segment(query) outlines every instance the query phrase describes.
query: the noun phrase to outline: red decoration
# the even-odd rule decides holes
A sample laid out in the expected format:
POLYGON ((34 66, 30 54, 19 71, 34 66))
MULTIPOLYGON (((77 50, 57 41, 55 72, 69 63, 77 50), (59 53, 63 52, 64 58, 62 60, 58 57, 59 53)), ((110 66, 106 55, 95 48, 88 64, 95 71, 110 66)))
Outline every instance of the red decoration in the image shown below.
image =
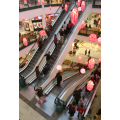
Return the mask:
POLYGON ((81 0, 77 0, 79 1, 77 3, 78 7, 80 7, 80 4, 81 0))
POLYGON ((87 90, 91 91, 93 89, 94 85, 93 81, 91 80, 87 82, 87 90))
POLYGON ((28 44, 28 42, 26 38, 23 38, 23 43, 26 47, 28 44))
POLYGON ((40 33, 40 36, 45 36, 46 34, 47 33, 43 30, 42 30, 38 33, 40 33))
POLYGON ((83 57, 86 58, 86 55, 83 57))
POLYGON ((56 69, 59 70, 63 69, 62 68, 62 66, 61 65, 57 65, 56 69))
POLYGON ((97 38, 96 34, 92 34, 88 36, 90 37, 88 38, 90 42, 94 43, 97 39, 97 38))
POLYGON ((40 27, 43 28, 42 24, 40 27))
POLYGON ((32 24, 30 24, 30 28, 32 28, 32 24))
POLYGON ((40 0, 38 0, 38 4, 40 5, 40 0))
POLYGON ((65 5, 65 11, 69 10, 68 9, 68 7, 66 3, 65 5))
POLYGON ((83 21, 82 20, 81 28, 84 28, 85 26, 85 22, 83 21))
POLYGON ((101 43, 101 37, 99 37, 98 40, 98 44, 100 47, 101 43))
POLYGON ((102 45, 100 44, 102 43, 98 42, 98 46, 102 45))
POLYGON ((51 20, 51 16, 49 14, 49 20, 51 20))
POLYGON ((84 11, 85 7, 85 1, 82 1, 81 6, 81 10, 84 11))
POLYGON ((48 22, 48 19, 46 17, 46 22, 48 22))
POLYGON ((27 0, 24 0, 25 3, 27 0))
POLYGON ((101 63, 101 59, 99 59, 98 63, 101 63))
POLYGON ((78 62, 81 62, 81 57, 79 56, 78 58, 78 62))
POLYGON ((79 31, 81 28, 80 24, 78 27, 79 31))
POLYGON ((77 23, 78 19, 78 12, 77 8, 74 8, 71 13, 71 22, 75 25, 77 23))
POLYGON ((44 0, 42 0, 42 5, 44 5, 44 0))
POLYGON ((81 7, 78 7, 78 11, 81 11, 81 7))
POLYGON ((49 8, 51 11, 51 6, 49 8))
POLYGON ((88 65, 89 69, 92 69, 94 66, 95 62, 94 58, 91 58, 89 61, 88 65))
POLYGON ((88 65, 88 61, 85 61, 85 65, 88 65))
POLYGON ((81 69, 80 70, 81 74, 83 74, 87 71, 83 68, 81 69))
POLYGON ((23 17, 22 16, 22 20, 25 21, 25 18, 23 17))

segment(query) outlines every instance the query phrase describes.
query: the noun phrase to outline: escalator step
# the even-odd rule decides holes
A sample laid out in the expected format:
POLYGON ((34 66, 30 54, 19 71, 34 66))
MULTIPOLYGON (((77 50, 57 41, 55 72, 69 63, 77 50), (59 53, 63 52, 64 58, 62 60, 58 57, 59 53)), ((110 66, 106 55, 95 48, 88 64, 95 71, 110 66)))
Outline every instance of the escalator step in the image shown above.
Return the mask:
POLYGON ((28 67, 32 69, 33 69, 34 66, 29 64, 28 67))

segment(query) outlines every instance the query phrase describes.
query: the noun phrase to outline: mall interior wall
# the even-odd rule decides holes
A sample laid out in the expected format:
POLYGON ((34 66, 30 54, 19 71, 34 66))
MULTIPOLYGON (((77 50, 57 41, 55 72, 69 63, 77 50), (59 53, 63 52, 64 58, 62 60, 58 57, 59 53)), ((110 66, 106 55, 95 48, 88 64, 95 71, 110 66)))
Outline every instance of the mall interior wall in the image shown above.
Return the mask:
MULTIPOLYGON (((24 17, 26 19, 32 18, 40 15, 51 14, 55 13, 59 7, 60 6, 55 6, 57 7, 50 7, 52 8, 50 11, 49 7, 45 7, 32 10, 25 11, 21 12, 19 12, 19 21, 22 21, 22 17, 24 17)), ((61 12, 61 9, 60 10, 61 12)))

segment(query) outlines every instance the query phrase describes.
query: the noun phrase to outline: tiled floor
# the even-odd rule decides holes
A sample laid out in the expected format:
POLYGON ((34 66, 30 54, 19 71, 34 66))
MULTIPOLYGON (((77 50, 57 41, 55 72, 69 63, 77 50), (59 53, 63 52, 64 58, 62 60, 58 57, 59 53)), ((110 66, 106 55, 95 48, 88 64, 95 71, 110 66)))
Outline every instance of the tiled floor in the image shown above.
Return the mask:
MULTIPOLYGON (((85 54, 85 50, 87 49, 87 53, 90 49, 91 53, 90 51, 90 56, 95 59, 95 63, 98 63, 98 61, 101 57, 101 46, 95 45, 97 44, 92 44, 88 42, 84 42, 86 41, 82 42, 81 44, 79 43, 78 45, 79 49, 76 49, 76 54, 74 56, 67 54, 68 55, 64 58, 73 62, 77 62, 78 64, 78 57, 81 56, 81 58, 82 58, 80 63, 84 64, 86 60, 87 62, 88 59, 88 53, 86 59, 84 58, 85 54), (91 51, 90 48, 90 47, 92 47, 91 51)), ((67 68, 68 66, 67 65, 63 65, 63 68, 67 68)))
POLYGON ((19 98, 19 119, 22 120, 46 120, 46 119, 32 108, 22 100, 19 98))

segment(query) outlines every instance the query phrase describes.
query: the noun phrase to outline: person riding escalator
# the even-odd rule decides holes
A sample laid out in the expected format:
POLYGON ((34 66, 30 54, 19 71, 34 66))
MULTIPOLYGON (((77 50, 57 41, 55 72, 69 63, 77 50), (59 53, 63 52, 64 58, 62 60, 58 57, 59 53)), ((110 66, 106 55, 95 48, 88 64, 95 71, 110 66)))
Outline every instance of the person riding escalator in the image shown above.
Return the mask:
POLYGON ((60 72, 58 72, 55 77, 56 79, 57 77, 57 86, 60 86, 60 82, 62 81, 62 74, 61 76, 60 72))

